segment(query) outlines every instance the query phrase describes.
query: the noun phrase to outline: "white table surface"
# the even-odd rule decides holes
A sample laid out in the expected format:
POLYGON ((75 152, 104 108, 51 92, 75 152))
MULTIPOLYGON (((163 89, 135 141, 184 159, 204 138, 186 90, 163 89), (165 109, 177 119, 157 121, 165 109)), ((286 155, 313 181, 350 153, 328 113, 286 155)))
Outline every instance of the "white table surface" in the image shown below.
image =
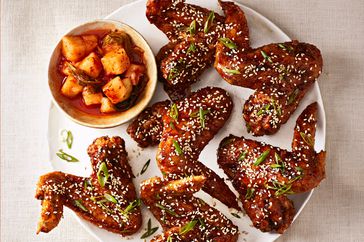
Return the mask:
MULTIPOLYGON (((61 36, 69 29, 84 22, 104 17, 130 0, 79 0, 31 0, 2 0, 1 5, 1 241, 96 241, 76 221, 67 209, 58 227, 48 234, 34 235, 40 210, 40 202, 34 199, 35 185, 39 176, 51 170, 50 164, 47 160, 47 145, 46 136, 48 112, 50 98, 47 88, 47 65, 52 49, 61 36)), ((278 241, 322 241, 364 241, 364 73, 364 1, 360 0, 351 1, 331 0, 324 1, 310 0, 247 0, 242 2, 263 14, 279 26, 292 38, 313 43, 321 49, 324 59, 324 71, 319 81, 327 116, 327 178, 316 191, 298 219, 278 241)))

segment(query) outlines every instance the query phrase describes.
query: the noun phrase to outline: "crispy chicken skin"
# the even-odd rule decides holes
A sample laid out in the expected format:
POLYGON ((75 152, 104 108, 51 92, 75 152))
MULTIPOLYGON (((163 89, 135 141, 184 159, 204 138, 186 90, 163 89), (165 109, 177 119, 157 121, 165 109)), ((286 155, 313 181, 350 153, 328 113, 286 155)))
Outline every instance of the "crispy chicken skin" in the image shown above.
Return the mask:
POLYGON ((192 195, 201 189, 206 181, 205 176, 191 176, 178 180, 168 180, 157 177, 151 178, 145 181, 141 185, 141 198, 144 203, 150 210, 163 227, 164 233, 156 236, 151 241, 155 242, 174 241, 182 241, 186 242, 197 241, 211 241, 230 242, 237 241, 238 237, 238 229, 233 223, 217 210, 211 207, 202 200, 192 195), (189 230, 184 230, 187 224, 191 225, 189 230))
POLYGON ((191 175, 204 175, 207 180, 204 184, 203 190, 228 206, 239 209, 235 195, 218 175, 200 162, 198 160, 200 154, 203 149, 214 136, 223 126, 230 116, 233 105, 231 98, 225 90, 213 87, 207 87, 193 93, 189 97, 181 100, 169 105, 166 102, 154 104, 151 108, 144 111, 130 124, 128 131, 132 138, 138 142, 140 146, 145 147, 149 141, 151 146, 156 143, 158 138, 159 145, 157 155, 158 166, 164 175, 176 179, 191 175), (156 124, 157 129, 152 126, 144 125, 151 120, 161 120, 161 123, 156 124), (163 126, 163 130, 159 136, 155 132, 156 130, 161 130, 159 126, 163 126), (152 136, 156 138, 151 141, 147 140, 152 136))
POLYGON ((317 79, 321 72, 323 63, 320 51, 313 45, 296 41, 266 45, 255 49, 251 48, 249 42, 249 32, 247 22, 244 13, 238 6, 231 2, 225 2, 219 1, 226 15, 226 30, 224 37, 233 42, 228 47, 221 42, 217 43, 216 51, 215 68, 226 81, 234 85, 255 89, 255 93, 249 97, 243 108, 243 116, 246 122, 248 129, 256 136, 276 133, 282 124, 286 123, 290 116, 295 110, 307 91, 317 79))
POLYGON ((318 186, 321 180, 325 178, 325 151, 315 152, 314 147, 317 116, 317 104, 313 103, 307 107, 299 117, 296 123, 291 151, 284 150, 267 144, 230 135, 221 142, 218 151, 218 163, 232 181, 234 186, 240 194, 244 209, 251 219, 254 226, 264 232, 275 231, 282 233, 289 227, 293 219, 295 212, 293 202, 286 196, 289 194, 306 192, 318 186))
POLYGON ((173 101, 187 96, 190 91, 190 85, 196 82, 203 71, 212 65, 214 60, 216 42, 223 32, 224 26, 224 17, 207 9, 178 0, 148 0, 146 15, 149 21, 161 30, 169 38, 170 42, 166 45, 162 47, 157 56, 157 63, 160 69, 159 78, 164 84, 166 90, 173 101))
POLYGON ((132 182, 133 175, 127 159, 127 153, 125 150, 124 140, 119 137, 114 137, 110 138, 106 137, 97 138, 88 148, 88 153, 90 157, 93 171, 90 177, 81 177, 63 173, 64 172, 52 172, 41 176, 37 185, 36 198, 42 201, 42 210, 37 232, 48 232, 58 225, 63 213, 63 206, 66 206, 73 210, 77 215, 103 229, 126 236, 134 233, 138 231, 142 223, 141 213, 134 186, 132 182), (100 179, 106 180, 105 185, 100 186, 100 179))

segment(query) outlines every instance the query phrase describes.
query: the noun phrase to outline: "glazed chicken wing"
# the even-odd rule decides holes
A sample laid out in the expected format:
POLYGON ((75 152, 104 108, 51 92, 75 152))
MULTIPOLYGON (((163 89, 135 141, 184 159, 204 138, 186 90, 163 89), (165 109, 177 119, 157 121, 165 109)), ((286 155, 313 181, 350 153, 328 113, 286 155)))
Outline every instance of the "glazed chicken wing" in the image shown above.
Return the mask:
POLYGON ((285 150, 263 143, 238 137, 231 135, 222 141, 218 150, 218 163, 232 181, 234 186, 240 194, 244 209, 251 219, 254 226, 264 232, 275 231, 282 233, 289 227, 293 219, 295 212, 293 202, 286 196, 290 194, 306 192, 316 187, 325 176, 325 152, 323 151, 316 153, 314 149, 316 124, 317 118, 317 104, 313 103, 307 107, 298 119, 295 127, 292 147, 292 151, 285 150))
POLYGON ((141 198, 145 204, 150 210, 163 227, 164 233, 156 236, 150 241, 157 242, 181 241, 188 242, 194 241, 198 242, 203 241, 211 241, 230 242, 237 241, 238 235, 238 229, 233 223, 217 210, 211 207, 202 200, 192 195, 199 190, 200 190, 206 180, 204 176, 192 176, 178 180, 170 181, 155 177, 144 181, 141 186, 141 198))
POLYGON ((159 144, 157 158, 158 165, 163 174, 176 179, 191 175, 202 175, 206 177, 206 181, 202 189, 228 206, 239 209, 236 199, 234 194, 220 177, 213 171, 198 161, 199 156, 201 152, 206 145, 223 126, 230 116, 233 105, 230 96, 223 89, 211 87, 206 87, 194 93, 189 97, 168 105, 165 102, 156 104, 139 115, 130 125, 128 129, 129 134, 138 142, 140 146, 145 147, 147 143, 154 144, 158 138, 159 144), (144 125, 151 120, 158 120, 157 129, 152 126, 144 125), (163 126, 163 130, 160 135, 156 135, 155 131, 160 130, 159 126, 163 126), (153 141, 147 141, 150 136, 156 137, 153 141))
POLYGON ((313 45, 296 41, 266 45, 255 49, 251 48, 249 42, 249 32, 247 22, 244 13, 238 6, 231 2, 225 2, 219 1, 226 15, 226 31, 224 34, 224 41, 217 43, 216 51, 215 68, 224 79, 231 84, 249 88, 257 90, 245 103, 243 110, 243 116, 246 122, 248 129, 256 136, 276 133, 282 124, 286 123, 290 116, 295 110, 307 91, 317 79, 321 72, 323 63, 320 51, 313 45))
POLYGON ((170 41, 166 46, 162 47, 157 56, 157 62, 160 69, 159 75, 160 80, 164 83, 166 91, 173 101, 189 95, 190 85, 197 81, 199 76, 209 67, 213 64, 216 43, 223 32, 224 26, 224 17, 207 9, 178 0, 148 0, 146 15, 149 21, 166 34, 170 41))
POLYGON ((88 153, 91 159, 92 167, 93 171, 90 177, 81 177, 63 173, 64 172, 52 172, 45 175, 41 176, 37 185, 36 198, 42 201, 42 210, 37 232, 48 232, 58 225, 63 213, 63 206, 66 206, 73 210, 77 215, 103 229, 126 236, 134 233, 139 230, 141 223, 140 201, 136 198, 136 192, 132 181, 133 175, 127 159, 127 155, 124 142, 120 137, 102 137, 95 140, 88 148, 88 153))

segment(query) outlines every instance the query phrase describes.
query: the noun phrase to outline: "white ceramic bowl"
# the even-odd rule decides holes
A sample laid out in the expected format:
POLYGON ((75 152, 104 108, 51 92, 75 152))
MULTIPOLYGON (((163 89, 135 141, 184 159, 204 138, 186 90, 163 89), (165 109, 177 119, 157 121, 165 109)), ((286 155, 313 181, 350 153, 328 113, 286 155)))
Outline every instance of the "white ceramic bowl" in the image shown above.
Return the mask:
POLYGON ((147 106, 153 95, 157 84, 157 68, 154 55, 150 47, 144 38, 134 29, 128 25, 117 21, 109 20, 96 20, 96 21, 85 23, 69 31, 66 35, 80 35, 89 31, 101 29, 120 30, 126 32, 131 38, 136 46, 141 47, 144 51, 144 56, 146 63, 146 74, 148 78, 148 81, 145 88, 134 105, 126 111, 113 113, 106 115, 94 115, 86 113, 78 109, 74 106, 67 102, 65 97, 60 92, 62 81, 58 71, 58 65, 61 54, 61 40, 57 45, 51 57, 48 72, 48 83, 55 105, 69 118, 75 122, 85 126, 96 128, 108 128, 120 125, 130 120, 136 116, 147 106))

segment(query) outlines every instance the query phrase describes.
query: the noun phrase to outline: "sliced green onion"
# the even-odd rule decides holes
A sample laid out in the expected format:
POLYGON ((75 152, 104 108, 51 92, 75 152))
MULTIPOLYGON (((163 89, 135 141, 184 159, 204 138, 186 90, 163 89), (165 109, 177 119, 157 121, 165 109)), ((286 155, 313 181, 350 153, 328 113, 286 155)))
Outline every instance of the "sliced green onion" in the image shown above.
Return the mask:
POLYGON ((171 120, 170 125, 170 127, 175 130, 175 126, 173 122, 171 120))
POLYGON ((158 203, 154 204, 157 205, 155 206, 165 211, 171 215, 177 217, 179 216, 176 212, 170 209, 169 209, 162 205, 158 203))
POLYGON ((288 105, 292 104, 296 99, 299 92, 299 90, 297 87, 291 94, 289 97, 288 101, 287 102, 288 105))
POLYGON ((87 190, 93 190, 93 186, 90 180, 89 179, 85 179, 84 182, 84 189, 87 190))
POLYGON ((167 242, 173 242, 171 235, 169 235, 167 239, 167 242))
POLYGON ((242 74, 241 73, 239 70, 230 69, 223 67, 225 68, 222 68, 224 73, 232 75, 242 74))
POLYGON ((300 172, 302 172, 304 170, 300 167, 295 167, 296 170, 300 172))
POLYGON ((206 227, 206 225, 203 218, 198 218, 199 224, 200 222, 201 227, 204 227, 202 228, 206 227))
POLYGON ((269 104, 267 104, 261 108, 257 113, 258 117, 259 116, 268 111, 271 105, 269 104))
POLYGON ((101 187, 104 187, 109 177, 109 175, 107 167, 105 162, 102 162, 99 167, 99 169, 97 173, 98 181, 101 187))
POLYGON ((312 138, 304 133, 305 132, 300 132, 300 135, 302 139, 303 139, 305 143, 312 147, 313 145, 314 147, 314 142, 312 138))
POLYGON ((231 49, 236 49, 237 47, 237 45, 229 38, 220 38, 219 41, 225 45, 227 47, 231 49))
POLYGON ((199 116, 202 129, 203 128, 205 128, 205 115, 209 113, 211 111, 207 110, 203 110, 203 109, 201 106, 199 110, 199 116))
POLYGON ((105 199, 109 201, 110 202, 117 204, 118 203, 116 199, 111 195, 106 193, 107 194, 104 194, 105 199))
POLYGON ((244 160, 248 152, 249 151, 243 151, 240 155, 238 159, 238 161, 240 161, 244 160))
POLYGON ((168 76, 168 80, 171 80, 176 77, 178 73, 178 69, 174 67, 175 68, 170 69, 168 76))
POLYGON ((192 37, 196 32, 196 20, 193 20, 190 24, 190 25, 187 30, 190 34, 192 37))
POLYGON ((262 50, 260 51, 265 60, 270 61, 268 62, 273 63, 272 59, 262 50))
POLYGON ((207 34, 211 26, 211 25, 215 18, 214 12, 212 11, 211 11, 205 23, 204 28, 204 33, 207 34))
POLYGON ((270 152, 270 149, 269 149, 265 151, 256 159, 256 161, 254 163, 255 166, 258 166, 259 165, 266 159, 270 152))
POLYGON ((247 188, 247 191, 245 195, 245 199, 249 200, 250 199, 253 197, 255 190, 254 188, 247 188))
POLYGON ((239 215, 236 213, 232 213, 230 214, 237 218, 241 218, 240 215, 239 215))
POLYGON ((284 50, 288 50, 287 49, 285 45, 280 43, 280 44, 277 45, 284 50))
POLYGON ((196 47, 194 43, 192 42, 191 41, 189 48, 188 47, 187 53, 191 52, 195 52, 196 51, 196 47))
POLYGON ((178 112, 178 108, 176 103, 173 103, 171 106, 170 110, 170 114, 169 114, 171 118, 175 119, 173 120, 178 120, 179 113, 178 112))
POLYGON ((290 194, 292 193, 291 189, 293 180, 286 184, 283 184, 277 181, 273 181, 273 187, 268 185, 266 185, 266 188, 271 189, 276 191, 275 194, 275 196, 279 196, 285 194, 290 194))
POLYGON ((148 221, 147 227, 147 231, 141 236, 141 239, 144 239, 150 236, 155 233, 158 229, 160 227, 156 226, 158 227, 153 227, 152 229, 151 220, 150 218, 148 221))
POLYGON ((80 200, 74 200, 74 203, 77 207, 86 212, 88 212, 88 209, 82 204, 82 200, 78 199, 80 200))
POLYGON ((279 196, 285 194, 285 193, 289 193, 292 185, 290 184, 287 185, 282 187, 275 192, 275 196, 279 196))
POLYGON ((179 154, 179 156, 183 154, 183 152, 179 144, 176 140, 173 140, 173 144, 175 148, 175 150, 177 154, 178 156, 179 154))
POLYGON ((270 167, 273 168, 282 168, 282 165, 278 164, 271 164, 270 167))
POLYGON ((193 220, 189 222, 182 227, 179 232, 180 235, 183 235, 187 233, 193 229, 197 223, 199 221, 195 220, 193 220))
POLYGON ((137 207, 139 207, 141 205, 141 201, 140 199, 136 199, 127 206, 122 213, 123 213, 126 217, 128 213, 129 213, 137 207))
POLYGON ((70 149, 72 148, 73 140, 73 135, 71 131, 69 130, 62 130, 61 134, 63 137, 63 142, 66 142, 68 148, 70 149))
POLYGON ((79 160, 73 156, 66 153, 61 149, 59 149, 59 150, 56 154, 57 156, 63 160, 64 160, 68 162, 79 162, 79 160))
POLYGON ((149 159, 144 165, 142 169, 140 174, 142 175, 148 168, 151 160, 149 159))

